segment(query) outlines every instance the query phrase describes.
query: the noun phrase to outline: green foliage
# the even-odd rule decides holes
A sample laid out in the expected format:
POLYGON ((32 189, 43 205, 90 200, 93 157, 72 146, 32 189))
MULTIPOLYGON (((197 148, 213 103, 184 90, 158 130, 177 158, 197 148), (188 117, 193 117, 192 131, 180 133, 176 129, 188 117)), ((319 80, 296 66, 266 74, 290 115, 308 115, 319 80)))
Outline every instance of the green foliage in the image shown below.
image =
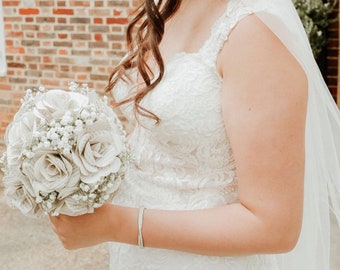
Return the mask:
POLYGON ((325 46, 327 42, 327 29, 330 23, 338 19, 337 17, 333 18, 331 14, 337 4, 337 0, 293 0, 293 2, 302 22, 308 36, 315 58, 316 58, 325 46))

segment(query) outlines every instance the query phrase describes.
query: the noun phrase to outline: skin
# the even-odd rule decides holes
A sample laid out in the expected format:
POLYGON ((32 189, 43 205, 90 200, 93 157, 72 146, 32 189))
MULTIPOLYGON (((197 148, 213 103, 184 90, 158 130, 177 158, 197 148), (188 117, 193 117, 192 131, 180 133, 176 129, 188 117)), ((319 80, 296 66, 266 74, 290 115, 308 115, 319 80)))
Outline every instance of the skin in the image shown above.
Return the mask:
MULTIPOLYGON (((182 211, 146 210, 144 215, 143 236, 145 246, 186 251, 200 254, 224 256, 287 252, 295 246, 299 236, 302 221, 304 164, 304 133, 307 99, 307 82, 305 74, 295 59, 280 42, 277 38, 255 15, 250 15, 241 21, 233 31, 218 57, 217 68, 223 80, 222 99, 223 118, 235 157, 238 177, 239 203, 204 210, 182 211)), ((60 216, 51 218, 52 225, 66 249, 75 249, 89 246, 108 241, 115 241, 137 245, 137 223, 138 209, 122 207, 107 204, 92 213, 77 217, 60 216)), ((196 52, 208 37, 210 29, 215 20, 223 13, 226 1, 195 0, 196 5, 187 0, 175 16, 167 23, 165 36, 160 47, 165 63, 178 51, 196 52)))

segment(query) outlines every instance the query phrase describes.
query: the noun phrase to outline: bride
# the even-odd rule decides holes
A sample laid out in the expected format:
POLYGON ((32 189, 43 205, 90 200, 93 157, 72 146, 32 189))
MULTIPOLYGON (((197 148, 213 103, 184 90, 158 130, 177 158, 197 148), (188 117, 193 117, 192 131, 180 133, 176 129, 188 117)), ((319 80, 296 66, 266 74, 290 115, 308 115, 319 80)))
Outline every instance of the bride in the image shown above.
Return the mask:
POLYGON ((74 249, 111 241, 111 269, 179 269, 276 270, 329 270, 329 208, 333 210, 340 222, 340 122, 339 111, 331 97, 316 65, 303 28, 290 0, 159 0, 144 0, 128 29, 128 53, 111 75, 108 91, 112 91, 115 101, 134 127, 129 139, 134 161, 112 204, 104 205, 93 213, 77 217, 59 216, 50 218, 54 228, 66 249, 74 249))

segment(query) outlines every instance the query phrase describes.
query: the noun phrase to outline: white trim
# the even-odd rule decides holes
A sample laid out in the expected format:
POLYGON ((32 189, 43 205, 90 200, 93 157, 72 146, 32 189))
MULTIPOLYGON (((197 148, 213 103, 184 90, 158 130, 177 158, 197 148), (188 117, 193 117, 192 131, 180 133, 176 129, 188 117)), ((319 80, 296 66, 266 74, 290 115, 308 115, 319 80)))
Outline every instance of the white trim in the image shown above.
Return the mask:
POLYGON ((0 0, 0 77, 2 77, 6 76, 7 72, 6 56, 5 51, 5 37, 4 28, 2 4, 2 0, 0 0))

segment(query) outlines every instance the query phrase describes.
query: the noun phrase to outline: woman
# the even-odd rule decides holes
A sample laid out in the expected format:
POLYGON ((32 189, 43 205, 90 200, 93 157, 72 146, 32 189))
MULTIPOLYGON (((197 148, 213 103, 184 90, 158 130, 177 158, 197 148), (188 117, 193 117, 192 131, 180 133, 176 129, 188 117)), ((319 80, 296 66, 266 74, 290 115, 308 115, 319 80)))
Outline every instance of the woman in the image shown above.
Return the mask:
POLYGON ((73 249, 110 241, 114 242, 111 247, 111 269, 261 269, 320 270, 329 269, 329 197, 333 208, 339 219, 339 195, 340 191, 339 144, 340 124, 339 112, 331 98, 317 68, 301 24, 290 0, 159 1, 145 0, 128 31, 129 52, 113 73, 108 88, 130 121, 134 123, 134 129, 129 140, 134 157, 134 161, 112 205, 106 205, 91 214, 78 217, 59 216, 51 218, 54 227, 66 248, 73 249), (136 24, 139 28, 136 38, 131 35, 136 24))

